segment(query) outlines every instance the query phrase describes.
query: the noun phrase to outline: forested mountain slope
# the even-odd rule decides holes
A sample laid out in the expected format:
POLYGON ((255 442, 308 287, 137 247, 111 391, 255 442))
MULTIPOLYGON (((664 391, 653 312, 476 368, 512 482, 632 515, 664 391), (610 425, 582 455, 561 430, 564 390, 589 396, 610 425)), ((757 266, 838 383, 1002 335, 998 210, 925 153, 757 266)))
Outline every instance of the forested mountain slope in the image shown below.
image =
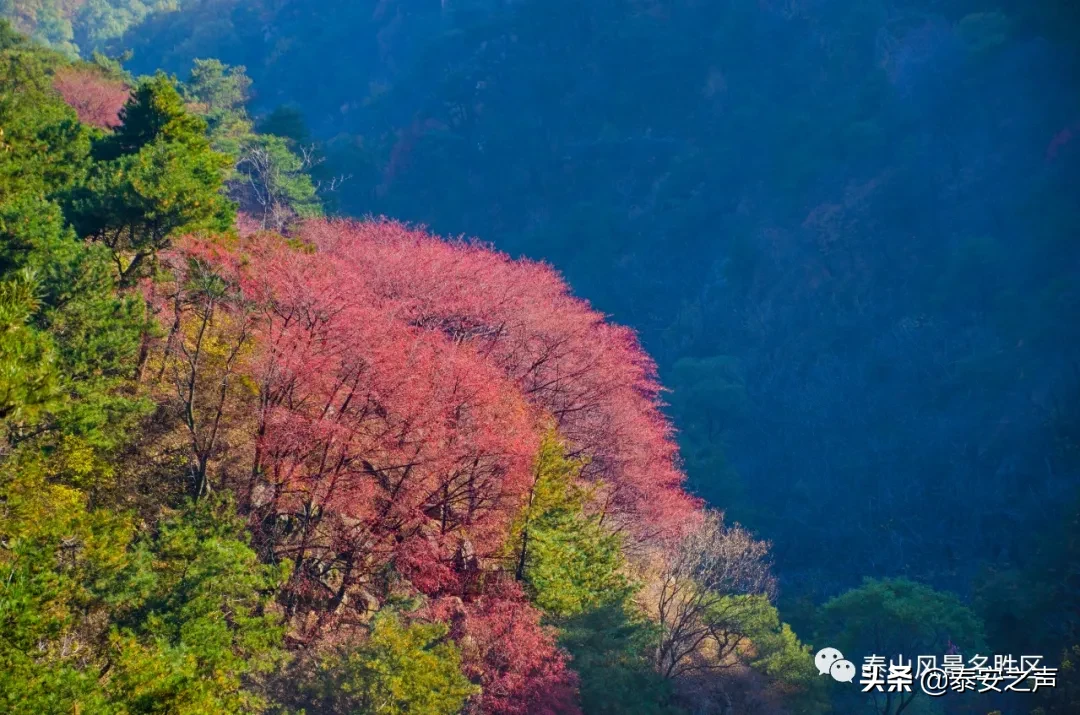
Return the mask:
POLYGON ((181 73, 193 57, 210 54, 246 67, 256 81, 259 111, 293 104, 326 143, 330 173, 351 177, 333 199, 347 214, 381 213, 492 241, 501 249, 552 260, 583 296, 639 330, 674 391, 670 397, 694 490, 775 538, 785 577, 826 595, 865 575, 909 574, 964 590, 983 560, 1017 562, 1045 505, 1068 502, 1075 491, 1076 308, 1077 144, 1071 139, 1080 128, 1074 4, 1063 2, 1001 4, 968 1, 715 3, 638 1, 479 3, 396 2, 243 4, 206 0, 149 20, 124 37, 142 71, 162 66, 181 73))
POLYGON ((299 147, 252 131, 241 101, 248 80, 214 62, 199 62, 183 84, 163 74, 134 78, 106 60, 78 62, 29 42, 0 21, 0 709, 20 713, 463 713, 685 712, 684 708, 823 709, 826 696, 806 648, 778 617, 768 545, 687 495, 670 426, 661 412, 655 366, 633 335, 576 298, 549 265, 511 259, 482 244, 442 240, 395 222, 323 220, 299 147))
MULTIPOLYGON (((242 239, 222 255, 203 244, 153 240, 152 250, 180 250, 164 264, 181 276, 187 250, 234 274, 239 304, 276 294, 273 285, 249 285, 240 266, 289 263, 249 237, 257 229, 275 229, 342 265, 328 276, 373 289, 372 301, 412 327, 457 332, 470 344, 494 339, 484 294, 505 290, 504 262, 474 249, 448 260, 417 234, 415 260, 492 276, 466 296, 391 259, 401 227, 294 223, 317 212, 315 192, 333 214, 377 214, 427 225, 438 234, 475 236, 504 252, 548 261, 597 309, 634 328, 657 363, 691 492, 772 542, 783 615, 809 640, 867 645, 844 624, 842 609, 861 608, 902 634, 912 623, 889 621, 898 613, 914 614, 962 646, 1059 654, 1080 642, 1075 612, 1080 363, 1077 323, 1080 150, 1080 14, 1069 1, 930 0, 709 2, 691 0, 311 2, 307 0, 185 0, 170 4, 9 2, 0 11, 66 53, 134 50, 125 67, 145 74, 163 68, 187 79, 184 100, 207 120, 214 148, 233 155, 224 190, 243 207, 242 239), (326 248, 354 242, 370 247, 359 259, 326 248), (906 579, 954 592, 968 608, 906 579), (434 316, 426 311, 445 300, 458 308, 434 316)), ((527 590, 523 597, 557 626, 583 710, 604 712, 596 688, 648 663, 662 676, 646 702, 724 710, 722 699, 678 668, 664 676, 663 656, 645 635, 596 638, 610 612, 584 609, 582 632, 543 593, 527 590), (635 654, 595 659, 573 648, 601 643, 635 654), (586 663, 610 668, 591 682, 586 663)), ((230 484, 264 561, 294 546, 266 546, 285 533, 336 565, 344 552, 252 518, 276 502, 209 457, 215 438, 202 467, 230 484)), ((816 707, 824 702, 778 660, 753 664, 723 693, 765 697, 769 707, 816 707)), ((649 617, 648 545, 663 531, 631 512, 601 521, 634 575, 636 618, 649 617)), ((597 503, 678 505, 684 497, 656 499, 641 491, 640 468, 619 497, 570 491, 560 496, 592 519, 597 503)), ((642 435, 642 452, 679 465, 657 414, 610 426, 612 433, 642 435)), ((579 451, 579 436, 560 424, 571 462, 589 454, 583 477, 628 457, 579 451)), ((307 626, 296 615, 316 602, 285 587, 279 596, 297 638, 307 626)), ((647 365, 632 359, 644 373, 610 378, 622 385, 646 378, 653 411, 661 399, 647 365)), ((1076 691, 1063 687, 1039 706, 1070 713, 1076 691)), ((72 203, 64 215, 81 237, 97 235, 72 203)), ((462 650, 462 671, 473 685, 491 687, 462 650)), ((988 702, 1004 712, 1030 712, 1033 700, 988 702)), ((293 425, 289 449, 317 437, 293 425)), ((837 713, 863 707, 830 691, 837 713)), ((593 358, 612 371, 624 359, 616 352, 593 358)), ((558 395, 544 410, 574 415, 558 395)), ((497 527, 521 537, 520 515, 497 527)), ((514 448, 549 455, 550 441, 514 448)), ((521 280, 551 286, 548 270, 521 280)), ((142 340, 139 353, 149 366, 154 343, 142 340)), ((515 581, 531 584, 521 568, 506 568, 515 581)), ((429 575, 409 575, 422 592, 429 575)), ((427 619, 454 623, 446 611, 427 619)), ((289 583, 318 583, 294 573, 289 583)), ((99 57, 101 72, 119 70, 99 57)))

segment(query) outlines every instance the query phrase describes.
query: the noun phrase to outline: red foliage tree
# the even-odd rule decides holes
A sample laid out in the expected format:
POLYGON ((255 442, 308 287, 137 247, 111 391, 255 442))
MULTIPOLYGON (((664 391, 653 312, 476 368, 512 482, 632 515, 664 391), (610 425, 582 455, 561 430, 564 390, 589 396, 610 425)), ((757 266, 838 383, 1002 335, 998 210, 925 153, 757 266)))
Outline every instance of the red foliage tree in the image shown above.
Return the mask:
POLYGON ((239 408, 218 400, 197 402, 207 417, 186 421, 206 483, 230 485, 251 517, 256 542, 268 557, 292 559, 295 568, 283 600, 299 637, 316 639, 353 610, 368 610, 396 589, 417 590, 432 597, 434 616, 453 620, 473 678, 484 685, 483 712, 573 712, 575 684, 559 650, 516 585, 499 575, 508 528, 527 498, 539 436, 554 418, 563 437, 590 461, 585 477, 598 484, 596 508, 609 526, 642 540, 675 535, 695 519, 697 505, 683 490, 671 429, 662 415, 655 369, 630 330, 606 323, 603 316, 570 295, 559 275, 543 264, 512 260, 481 245, 442 241, 392 222, 313 221, 302 225, 293 241, 263 232, 241 236, 232 248, 207 240, 185 239, 160 261, 175 274, 158 313, 173 326, 164 352, 181 350, 176 384, 210 384, 186 347, 205 340, 210 357, 244 376, 230 381, 239 408), (250 445, 237 449, 237 434, 247 430, 250 445), (233 457, 218 457, 222 443, 232 444, 233 457), (208 296, 223 290, 210 317, 208 296), (236 470, 238 452, 252 467, 236 470), (218 428, 218 418, 241 425, 218 428))
POLYGON ((481 695, 469 705, 467 712, 497 715, 573 715, 580 712, 577 703, 577 676, 568 666, 564 654, 554 643, 555 631, 541 625, 539 612, 525 601, 524 595, 513 581, 499 580, 483 595, 469 601, 450 596, 433 602, 429 609, 432 618, 451 623, 451 634, 461 647, 463 670, 468 677, 483 688, 481 695))
POLYGON ((243 257, 188 239, 165 262, 200 261, 242 289, 245 304, 258 306, 251 372, 259 394, 253 470, 244 478, 231 477, 255 518, 257 536, 277 556, 295 561, 288 606, 294 614, 315 614, 318 626, 353 600, 363 600, 372 576, 400 559, 403 572, 416 571, 417 586, 429 591, 456 587, 453 566, 464 551, 482 559, 500 548, 508 522, 518 510, 530 478, 530 464, 537 442, 534 411, 500 372, 470 346, 396 320, 358 278, 352 266, 335 257, 294 249, 282 240, 263 234, 244 247, 243 257), (443 580, 423 579, 423 573, 444 573, 443 580))
POLYGON ((81 122, 102 128, 110 129, 120 125, 119 114, 129 96, 129 89, 123 83, 104 77, 96 71, 74 67, 65 67, 56 72, 53 85, 65 102, 75 110, 81 122))
POLYGON ((671 429, 660 410, 660 390, 653 361, 642 351, 632 330, 604 322, 604 316, 571 294, 555 270, 542 263, 515 261, 480 244, 441 240, 391 221, 318 221, 306 222, 298 234, 326 257, 333 257, 346 265, 356 284, 365 285, 384 313, 412 327, 449 338, 455 345, 468 346, 512 380, 529 401, 555 417, 560 433, 590 460, 585 476, 604 484, 602 511, 609 524, 644 539, 675 532, 697 505, 682 489, 683 478, 671 429))

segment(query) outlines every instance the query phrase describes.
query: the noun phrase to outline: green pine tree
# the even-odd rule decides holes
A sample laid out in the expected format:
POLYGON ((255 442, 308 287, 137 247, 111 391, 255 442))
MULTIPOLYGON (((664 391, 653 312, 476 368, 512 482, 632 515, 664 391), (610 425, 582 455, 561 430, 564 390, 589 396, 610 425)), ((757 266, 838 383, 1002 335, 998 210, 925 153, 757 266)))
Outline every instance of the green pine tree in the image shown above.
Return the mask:
POLYGON ((407 624, 395 613, 385 610, 375 617, 368 639, 361 646, 340 648, 322 658, 318 664, 308 698, 313 712, 332 714, 375 713, 390 715, 451 715, 460 712, 465 700, 479 690, 460 671, 460 651, 447 637, 448 627, 442 624, 416 622, 407 624))
POLYGON ((112 134, 94 143, 95 164, 85 185, 67 193, 64 198, 66 214, 79 235, 100 241, 112 250, 121 283, 129 286, 141 273, 145 263, 167 246, 171 238, 185 232, 230 230, 236 208, 222 193, 224 179, 231 165, 230 157, 212 150, 205 121, 188 112, 172 80, 161 73, 140 83, 122 113, 123 124, 112 134))

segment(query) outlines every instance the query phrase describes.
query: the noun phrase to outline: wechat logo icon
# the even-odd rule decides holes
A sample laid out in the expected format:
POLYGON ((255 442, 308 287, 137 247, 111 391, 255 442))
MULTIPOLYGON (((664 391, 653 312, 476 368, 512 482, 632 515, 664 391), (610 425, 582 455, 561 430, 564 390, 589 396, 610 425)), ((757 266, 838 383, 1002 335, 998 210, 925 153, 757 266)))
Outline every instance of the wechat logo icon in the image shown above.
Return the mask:
POLYGON ((828 647, 819 650, 815 656, 815 664, 820 675, 830 674, 837 682, 853 682, 855 675, 855 668, 853 663, 845 659, 842 653, 834 648, 828 647))

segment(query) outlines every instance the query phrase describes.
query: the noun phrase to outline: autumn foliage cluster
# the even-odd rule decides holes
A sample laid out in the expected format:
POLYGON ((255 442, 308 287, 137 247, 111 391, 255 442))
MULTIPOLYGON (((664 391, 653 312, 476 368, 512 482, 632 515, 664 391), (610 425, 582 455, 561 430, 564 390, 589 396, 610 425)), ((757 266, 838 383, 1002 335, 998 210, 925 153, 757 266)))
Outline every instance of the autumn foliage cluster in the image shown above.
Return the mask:
POLYGON ((659 410, 659 390, 652 365, 629 330, 605 323, 602 316, 569 294, 563 281, 546 265, 511 260, 479 244, 442 241, 396 222, 316 221, 303 224, 290 242, 274 234, 254 234, 229 247, 214 239, 186 238, 160 257, 168 278, 146 287, 160 323, 160 387, 186 422, 196 461, 196 492, 228 487, 241 496, 263 550, 295 564, 286 602, 300 637, 311 639, 363 615, 372 602, 404 588, 432 598, 431 611, 449 620, 479 651, 465 660, 489 686, 483 692, 492 712, 514 712, 526 689, 571 702, 572 683, 558 650, 500 561, 511 523, 528 499, 540 437, 552 426, 588 464, 581 477, 596 486, 590 509, 630 544, 675 538, 690 521, 697 505, 683 490, 670 429, 659 410))
POLYGON ((80 121, 86 124, 105 129, 115 128, 120 125, 120 112, 129 96, 129 89, 121 82, 104 77, 100 73, 90 69, 70 67, 57 72, 54 81, 54 86, 68 105, 75 109, 80 121))

